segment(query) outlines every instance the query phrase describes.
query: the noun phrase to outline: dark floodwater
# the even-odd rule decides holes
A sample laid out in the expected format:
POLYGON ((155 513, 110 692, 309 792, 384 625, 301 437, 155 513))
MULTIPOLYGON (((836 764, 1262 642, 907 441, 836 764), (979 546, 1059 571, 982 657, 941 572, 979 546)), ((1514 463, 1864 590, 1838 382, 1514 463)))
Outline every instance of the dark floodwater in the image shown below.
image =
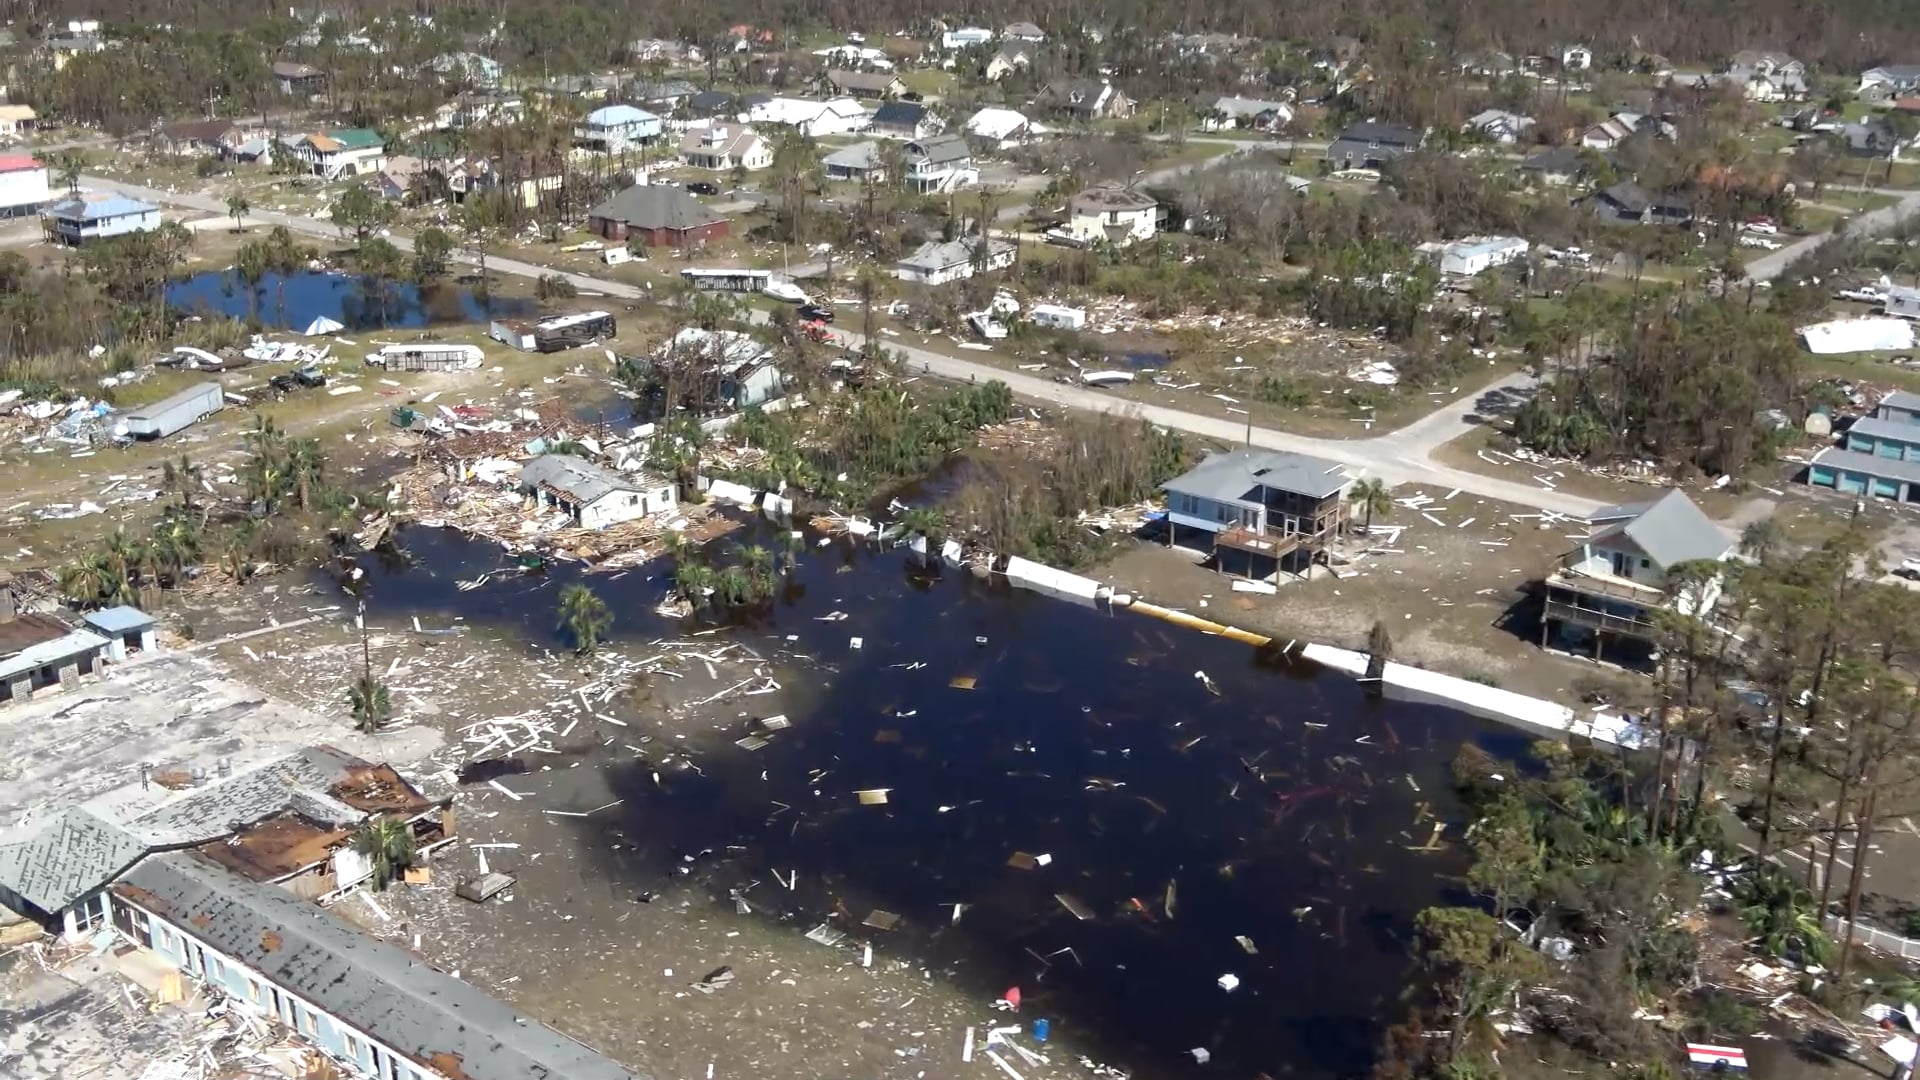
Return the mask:
MULTIPOLYGON (((758 911, 806 931, 837 908, 851 915, 837 923, 945 971, 984 1003, 1016 984, 1026 999, 1019 1023, 1046 1016, 1056 1031, 1139 1076, 1356 1076, 1369 1066, 1381 1027, 1398 1016, 1412 915, 1445 898, 1462 866, 1459 811, 1446 782, 1449 758, 1467 740, 1507 756, 1522 753, 1526 737, 1444 708, 1368 700, 1352 680, 1130 613, 1109 614, 916 564, 907 553, 856 549, 843 539, 802 559, 795 590, 733 634, 766 657, 807 653, 832 669, 780 674, 793 696, 730 698, 700 712, 719 720, 784 711, 795 725, 757 753, 725 745, 697 757, 705 775, 671 773, 663 787, 626 753, 602 763, 627 816, 618 827, 658 847, 647 876, 620 884, 637 892, 656 886, 679 853, 715 848, 700 878, 723 904, 730 886, 759 882, 747 895, 758 911), (1423 811, 1448 821, 1452 841, 1437 853, 1413 852, 1433 831, 1423 811), (902 928, 885 934, 856 926, 875 908, 904 916, 902 928), (886 805, 858 805, 854 790, 891 788, 886 805), (1043 868, 1009 867, 1015 852, 1052 856, 1043 868), (793 893, 772 882, 792 869, 802 876, 793 893), (1197 1046, 1212 1054, 1204 1069, 1187 1052, 1197 1046), (1224 973, 1241 980, 1231 993, 1216 984, 1224 973)), ((534 641, 554 645, 556 583, 541 576, 509 577, 463 594, 454 581, 505 564, 498 551, 442 531, 413 529, 405 540, 420 562, 411 571, 374 573, 371 606, 390 614, 430 612, 518 628, 534 641)), ((683 632, 650 612, 669 584, 666 568, 588 579, 618 614, 616 633, 641 642, 683 632)))
POLYGON ((272 273, 263 278, 250 300, 247 287, 232 271, 203 271, 170 284, 166 294, 169 305, 182 313, 214 315, 243 319, 256 316, 264 326, 298 331, 324 316, 343 323, 348 331, 481 322, 494 317, 527 315, 537 310, 532 302, 517 298, 489 298, 485 305, 469 288, 444 283, 424 287, 403 283, 388 283, 382 292, 357 275, 308 270, 284 277, 272 273))

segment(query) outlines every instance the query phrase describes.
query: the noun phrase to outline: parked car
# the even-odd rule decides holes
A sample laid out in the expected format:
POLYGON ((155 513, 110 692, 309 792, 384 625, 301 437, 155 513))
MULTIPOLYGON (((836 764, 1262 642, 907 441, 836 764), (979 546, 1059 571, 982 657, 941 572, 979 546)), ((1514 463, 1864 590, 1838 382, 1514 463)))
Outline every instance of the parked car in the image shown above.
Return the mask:
POLYGON ((270 388, 282 393, 290 393, 300 389, 324 386, 327 381, 325 374, 317 369, 309 367, 304 367, 273 376, 269 381, 270 388))
POLYGON ((826 323, 832 323, 836 315, 832 309, 820 304, 810 303, 801 305, 798 309, 798 314, 804 320, 826 323))
POLYGON ((686 190, 695 195, 714 196, 720 194, 717 185, 706 181, 694 181, 686 184, 686 190))
POLYGON ((1748 232, 1766 235, 1777 234, 1779 230, 1776 224, 1769 219, 1763 218, 1757 218, 1748 220, 1744 225, 1744 230, 1748 232))

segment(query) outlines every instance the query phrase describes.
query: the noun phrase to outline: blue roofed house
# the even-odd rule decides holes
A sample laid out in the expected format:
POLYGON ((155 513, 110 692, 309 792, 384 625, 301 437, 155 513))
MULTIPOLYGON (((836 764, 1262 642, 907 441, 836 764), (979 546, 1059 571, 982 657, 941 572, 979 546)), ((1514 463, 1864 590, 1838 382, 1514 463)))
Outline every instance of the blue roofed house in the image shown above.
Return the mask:
POLYGON ((1920 394, 1896 390, 1881 401, 1872 415, 1856 420, 1840 437, 1837 445, 1820 450, 1809 462, 1806 479, 1810 485, 1833 488, 1844 493, 1885 498, 1905 503, 1920 503, 1920 394))
POLYGON ((124 661, 130 653, 151 653, 157 648, 156 621, 152 615, 130 605, 120 605, 87 613, 83 618, 87 627, 107 640, 106 658, 111 661, 124 661))
POLYGON ((1170 545, 1179 543, 1181 530, 1203 537, 1218 567, 1239 566, 1250 577, 1265 578, 1282 569, 1305 570, 1318 560, 1346 521, 1346 497, 1354 479, 1340 463, 1286 451, 1243 449, 1211 456, 1186 473, 1162 485, 1167 501, 1170 545))
POLYGON ((157 229, 162 221, 160 208, 115 192, 88 192, 54 202, 42 212, 44 233, 50 241, 74 245, 126 234, 157 229))
POLYGON ((1673 572, 1683 564, 1724 562, 1735 546, 1732 539, 1679 489, 1670 489, 1656 500, 1605 507, 1589 517, 1590 534, 1545 578, 1542 647, 1558 632, 1561 639, 1591 637, 1596 658, 1606 638, 1625 639, 1649 644, 1658 636, 1658 613, 1668 611, 1689 615, 1709 611, 1722 591, 1717 572, 1692 585, 1673 579, 1673 572))
POLYGON ((593 150, 611 154, 621 153, 637 145, 649 144, 660 137, 663 125, 660 117, 632 105, 616 104, 601 107, 590 112, 574 130, 574 139, 577 144, 593 150))

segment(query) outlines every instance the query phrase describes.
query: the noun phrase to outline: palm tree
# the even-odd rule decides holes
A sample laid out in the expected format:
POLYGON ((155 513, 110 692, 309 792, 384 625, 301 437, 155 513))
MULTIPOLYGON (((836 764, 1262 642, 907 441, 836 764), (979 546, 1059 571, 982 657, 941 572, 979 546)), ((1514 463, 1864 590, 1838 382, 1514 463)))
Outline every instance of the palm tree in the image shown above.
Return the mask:
POLYGON ((391 718, 392 708, 388 687, 370 674, 363 674, 352 683, 349 689, 348 700, 355 728, 363 734, 374 734, 391 718))
POLYGON ((396 818, 383 818, 365 823, 357 830, 353 839, 353 849, 368 860, 372 871, 371 880, 375 891, 382 891, 403 870, 413 865, 417 855, 414 835, 408 823, 396 818))
POLYGON ((292 439, 288 444, 284 462, 288 481, 294 489, 297 505, 304 511, 311 508, 315 490, 320 486, 324 467, 324 460, 317 437, 292 439))
POLYGON ((772 566, 772 557, 769 549, 759 545, 743 545, 736 548, 736 553, 744 567, 751 573, 759 573, 767 571, 772 566))
POLYGON ((593 652, 613 621, 612 613, 606 604, 585 585, 570 584, 561 591, 559 602, 560 628, 566 631, 573 640, 576 654, 588 654, 593 652))
POLYGON ((935 507, 911 507, 902 514, 899 523, 907 532, 920 534, 926 538, 929 544, 935 544, 940 540, 948 527, 948 519, 945 512, 935 507))
POLYGON ((253 426, 245 435, 256 455, 280 448, 286 437, 271 417, 263 413, 255 413, 253 426))
POLYGON ((250 204, 244 194, 236 191, 227 197, 226 202, 227 213, 235 220, 235 232, 243 231, 242 219, 251 209, 250 204))
POLYGON ((78 196, 81 176, 85 167, 84 158, 77 153, 65 152, 56 156, 53 160, 57 173, 58 182, 67 188, 70 195, 78 196))
POLYGON ((259 456, 254 459, 247 477, 248 490, 250 499, 260 502, 265 513, 271 514, 286 491, 288 474, 285 464, 278 456, 259 456))
POLYGON ((114 532, 108 535, 103 543, 100 557, 109 575, 108 580, 110 586, 108 599, 115 603, 130 602, 132 578, 142 557, 141 544, 121 528, 116 528, 114 532))
POLYGON ((63 598, 78 607, 86 607, 98 604, 103 596, 112 591, 110 573, 103 560, 98 556, 88 556, 62 566, 58 573, 58 585, 63 598))
POLYGON ((1394 504, 1388 487, 1379 478, 1370 478, 1357 483, 1349 495, 1350 503, 1365 513, 1365 531, 1370 535, 1372 522, 1376 513, 1385 516, 1390 514, 1394 504))
POLYGON ((235 583, 243 583, 250 577, 252 564, 253 522, 244 522, 227 533, 222 540, 219 551, 220 562, 235 583))
POLYGON ((1781 551, 1785 538, 1783 530, 1774 518, 1768 517, 1752 521, 1742 530, 1739 546, 1740 553, 1762 564, 1769 563, 1781 551))
POLYGON ((163 463, 163 490, 178 491, 181 500, 179 509, 189 514, 194 510, 193 489, 200 477, 201 468, 193 463, 187 455, 183 454, 177 458, 163 463))
POLYGON ((730 605, 744 604, 753 594, 753 582, 747 572, 739 565, 725 567, 719 573, 716 580, 716 587, 720 596, 730 605))
POLYGON ((787 571, 791 572, 796 567, 798 555, 804 546, 804 540, 801 534, 794 530, 785 530, 780 533, 781 557, 787 571))
POLYGON ((187 569, 200 555, 200 536, 198 527, 182 511, 167 514, 156 527, 154 536, 147 547, 153 555, 156 568, 159 573, 170 577, 177 583, 187 569))
POLYGON ((694 561, 678 564, 675 575, 675 588, 684 600, 697 609, 704 603, 715 585, 715 574, 711 567, 694 561))
POLYGON ((256 240, 243 243, 236 253, 233 273, 237 280, 247 288, 249 318, 256 323, 259 319, 259 291, 261 283, 271 269, 271 255, 265 244, 256 240))
POLYGON ((1784 956, 1797 949, 1803 962, 1816 963, 1824 959, 1829 942, 1821 924, 1812 893, 1798 886, 1780 869, 1770 864, 1764 864, 1736 884, 1736 911, 1746 928, 1756 936, 1764 949, 1777 956, 1784 956))
POLYGON ((766 547, 758 545, 748 545, 737 548, 737 553, 747 576, 750 595, 756 599, 763 598, 773 593, 773 555, 766 547))

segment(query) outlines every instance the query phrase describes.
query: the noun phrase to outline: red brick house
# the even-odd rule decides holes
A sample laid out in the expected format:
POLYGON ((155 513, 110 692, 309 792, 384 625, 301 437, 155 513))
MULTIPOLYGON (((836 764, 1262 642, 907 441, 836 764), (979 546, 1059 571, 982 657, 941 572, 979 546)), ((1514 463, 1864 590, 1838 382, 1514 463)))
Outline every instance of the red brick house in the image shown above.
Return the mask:
POLYGON ((725 237, 729 233, 730 220, 701 203, 681 187, 637 185, 612 196, 588 211, 588 230, 608 241, 625 242, 632 237, 640 237, 645 245, 683 247, 725 237))

